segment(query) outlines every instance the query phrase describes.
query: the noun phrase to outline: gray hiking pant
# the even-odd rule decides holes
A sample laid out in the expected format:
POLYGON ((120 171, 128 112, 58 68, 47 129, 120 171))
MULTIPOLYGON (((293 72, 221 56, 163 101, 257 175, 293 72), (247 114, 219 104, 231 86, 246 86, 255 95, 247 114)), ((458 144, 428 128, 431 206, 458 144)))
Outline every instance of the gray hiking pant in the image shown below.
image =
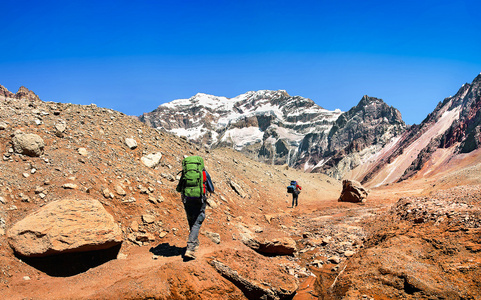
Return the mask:
POLYGON ((187 246, 187 251, 194 251, 195 247, 199 245, 198 235, 199 235, 200 228, 205 218, 206 201, 201 199, 187 199, 183 197, 184 208, 186 212, 187 218, 189 225, 190 232, 188 237, 187 246))

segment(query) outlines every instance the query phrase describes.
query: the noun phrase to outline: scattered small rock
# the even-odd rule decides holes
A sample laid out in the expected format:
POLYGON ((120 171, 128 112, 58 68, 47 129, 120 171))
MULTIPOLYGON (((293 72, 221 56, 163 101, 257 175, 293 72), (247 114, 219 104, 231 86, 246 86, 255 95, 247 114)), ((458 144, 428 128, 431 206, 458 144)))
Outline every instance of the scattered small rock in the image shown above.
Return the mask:
POLYGON ((328 262, 335 264, 339 264, 341 262, 341 258, 337 256, 333 256, 329 258, 328 257, 328 262))
POLYGON ((62 188, 67 189, 76 189, 79 187, 76 184, 72 183, 66 183, 62 185, 62 188))
POLYGON ((123 186, 117 185, 115 187, 115 191, 118 195, 123 196, 125 196, 127 194, 125 190, 121 187, 123 186))
POLYGON ((220 235, 217 233, 209 232, 205 232, 205 236, 209 238, 210 240, 216 244, 220 244, 221 240, 220 235))
POLYGON ((132 138, 126 138, 125 141, 125 143, 131 150, 136 149, 138 145, 137 144, 136 140, 132 138))
POLYGON ((230 185, 233 189, 240 197, 245 198, 247 197, 247 193, 235 182, 231 180, 229 183, 230 183, 230 185))
POLYGON ((152 215, 148 214, 144 214, 143 216, 142 214, 142 221, 147 224, 151 224, 155 222, 156 217, 152 215))
POLYGON ((88 154, 88 152, 86 148, 79 148, 78 151, 79 154, 83 156, 87 156, 88 154))

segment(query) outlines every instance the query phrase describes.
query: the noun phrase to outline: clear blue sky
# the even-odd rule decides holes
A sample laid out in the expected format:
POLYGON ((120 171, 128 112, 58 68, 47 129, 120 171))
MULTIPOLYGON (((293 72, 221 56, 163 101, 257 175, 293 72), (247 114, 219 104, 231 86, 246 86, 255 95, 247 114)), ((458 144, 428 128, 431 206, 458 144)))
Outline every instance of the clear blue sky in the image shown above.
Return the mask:
POLYGON ((420 123, 439 101, 456 93, 463 83, 472 81, 481 71, 481 1, 474 0, 362 1, 264 1, 260 0, 200 1, 171 0, 167 1, 144 0, 128 1, 39 1, 1 0, 0 53, 0 84, 15 93, 22 84, 33 91, 45 101, 91 104, 111 108, 130 115, 137 115, 154 110, 160 104, 181 98, 188 98, 200 92, 221 96, 233 97, 251 90, 270 89, 285 89, 289 94, 308 97, 324 108, 347 110, 358 103, 365 94, 383 99, 386 103, 399 109, 407 124, 420 123))

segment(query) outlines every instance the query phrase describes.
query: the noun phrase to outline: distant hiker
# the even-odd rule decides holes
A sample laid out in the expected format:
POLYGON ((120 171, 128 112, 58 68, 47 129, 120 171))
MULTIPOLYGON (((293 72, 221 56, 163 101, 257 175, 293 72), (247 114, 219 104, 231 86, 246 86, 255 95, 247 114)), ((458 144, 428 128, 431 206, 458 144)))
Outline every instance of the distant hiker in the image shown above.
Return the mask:
POLYGON ((206 197, 207 192, 214 193, 214 188, 210 176, 204 167, 204 162, 202 157, 196 156, 191 156, 183 159, 182 164, 182 174, 176 189, 177 192, 181 193, 181 197, 183 202, 186 213, 190 231, 187 242, 187 248, 183 258, 191 259, 195 259, 195 252, 199 246, 199 242, 198 237, 200 228, 205 218, 205 211, 207 202, 206 197))
POLYGON ((292 201, 292 208, 298 206, 298 196, 300 193, 302 189, 303 188, 299 185, 298 185, 297 181, 291 181, 290 185, 287 188, 287 192, 292 194, 293 198, 292 201))

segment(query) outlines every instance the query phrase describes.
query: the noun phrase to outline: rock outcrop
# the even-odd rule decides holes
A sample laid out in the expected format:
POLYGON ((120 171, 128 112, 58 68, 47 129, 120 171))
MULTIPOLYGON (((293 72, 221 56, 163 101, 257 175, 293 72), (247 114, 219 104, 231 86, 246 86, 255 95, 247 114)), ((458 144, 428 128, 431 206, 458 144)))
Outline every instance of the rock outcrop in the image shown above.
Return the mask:
POLYGON ((111 215, 107 212, 99 201, 95 200, 79 200, 71 199, 69 200, 62 200, 50 203, 41 208, 36 212, 26 217, 18 222, 7 231, 8 241, 15 252, 23 256, 32 257, 37 257, 70 252, 79 252, 106 249, 122 243, 122 236, 120 228, 111 215))
POLYGON ((315 172, 321 172, 329 175, 337 179, 343 178, 346 173, 360 165, 370 157, 376 153, 394 138, 405 132, 406 126, 402 119, 400 112, 396 109, 387 105, 383 100, 367 96, 363 96, 357 106, 342 114, 337 119, 327 135, 317 133, 313 133, 305 137, 299 149, 302 158, 297 162, 297 166, 315 172))

